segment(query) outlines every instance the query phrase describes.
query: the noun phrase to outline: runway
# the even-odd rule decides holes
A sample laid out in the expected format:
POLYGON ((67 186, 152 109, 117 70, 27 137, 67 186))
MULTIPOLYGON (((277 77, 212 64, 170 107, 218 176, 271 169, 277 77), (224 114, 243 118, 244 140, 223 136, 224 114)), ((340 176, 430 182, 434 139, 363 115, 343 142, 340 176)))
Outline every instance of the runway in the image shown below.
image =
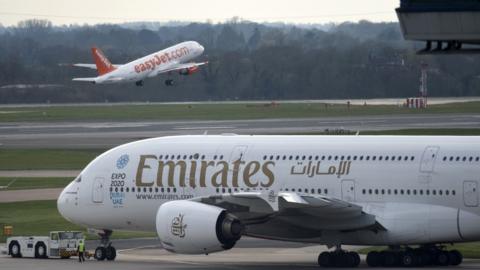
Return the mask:
MULTIPOLYGON (((37 259, 14 259, 0 254, 0 264, 3 269, 13 270, 28 269, 44 270, 83 269, 110 269, 121 270, 134 269, 138 270, 149 269, 236 269, 258 270, 265 269, 319 269, 316 260, 319 252, 326 250, 324 246, 320 246, 246 238, 240 240, 234 249, 223 252, 206 255, 179 255, 168 252, 160 248, 158 240, 152 239, 113 240, 118 250, 117 260, 113 262, 89 260, 81 264, 74 258, 68 260, 52 259, 43 260, 37 259)), ((478 269, 480 265, 480 260, 467 260, 463 264, 455 269, 478 269)), ((88 240, 87 247, 94 248, 95 244, 88 240)), ((369 268, 363 261, 359 268, 364 269, 369 268)), ((439 267, 426 267, 418 269, 439 269, 439 267)), ((380 270, 393 268, 377 267, 380 270)))
POLYGON ((109 148, 123 143, 146 138, 173 135, 202 134, 206 133, 211 134, 233 133, 238 134, 304 134, 320 132, 327 130, 343 129, 355 132, 360 131, 382 130, 428 128, 480 128, 480 114, 434 114, 430 115, 397 115, 375 116, 340 117, 289 119, 231 120, 233 121, 161 121, 111 122, 58 122, 36 123, 4 123, 0 125, 0 144, 5 148, 109 148))

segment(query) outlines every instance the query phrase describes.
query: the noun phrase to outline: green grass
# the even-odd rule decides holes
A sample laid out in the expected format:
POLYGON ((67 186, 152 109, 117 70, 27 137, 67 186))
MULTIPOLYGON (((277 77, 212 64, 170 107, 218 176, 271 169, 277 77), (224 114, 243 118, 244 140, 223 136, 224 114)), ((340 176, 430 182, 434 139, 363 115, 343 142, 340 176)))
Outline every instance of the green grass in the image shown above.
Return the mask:
MULTIPOLYGON (((9 225, 13 226, 13 234, 19 236, 26 236, 35 235, 39 236, 46 235, 51 231, 60 230, 78 230, 86 232, 85 228, 72 224, 66 220, 58 213, 55 200, 48 200, 44 201, 37 201, 6 203, 0 203, 0 226, 2 230, 0 237, 0 242, 5 242, 6 238, 3 234, 3 225, 9 225)), ((154 237, 155 233, 129 232, 114 232, 112 237, 118 239, 123 238, 146 237, 154 237)), ((88 235, 88 239, 96 239, 95 236, 88 235)))
POLYGON ((33 170, 50 169, 55 170, 81 169, 84 167, 97 156, 105 150, 68 150, 46 149, 0 149, 0 170, 33 170))
MULTIPOLYGON (((472 242, 470 243, 460 243, 452 245, 446 245, 447 250, 451 250, 455 249, 459 251, 463 254, 464 258, 479 259, 480 259, 480 242, 472 242)), ((379 251, 386 250, 386 247, 367 247, 369 248, 364 248, 357 251, 361 254, 367 254, 368 252, 375 251, 379 251)), ((411 247, 415 247, 417 246, 413 246, 411 247)))
POLYGON ((134 120, 178 120, 182 119, 199 120, 222 120, 276 118, 297 118, 347 116, 370 115, 403 114, 456 113, 480 113, 480 102, 455 103, 438 105, 432 105, 425 109, 410 109, 392 105, 371 105, 367 106, 353 105, 349 109, 343 104, 327 106, 323 103, 280 103, 276 106, 271 106, 269 102, 263 104, 243 103, 223 104, 158 104, 124 105, 84 106, 23 107, 1 108, 0 122, 25 121, 56 121, 109 120, 119 121, 134 120))
POLYGON ((9 185, 8 188, 1 190, 16 190, 31 189, 54 188, 62 188, 68 185, 74 178, 70 178, 54 177, 50 178, 32 177, 33 178, 25 177, 0 177, 0 186, 5 186, 9 185))

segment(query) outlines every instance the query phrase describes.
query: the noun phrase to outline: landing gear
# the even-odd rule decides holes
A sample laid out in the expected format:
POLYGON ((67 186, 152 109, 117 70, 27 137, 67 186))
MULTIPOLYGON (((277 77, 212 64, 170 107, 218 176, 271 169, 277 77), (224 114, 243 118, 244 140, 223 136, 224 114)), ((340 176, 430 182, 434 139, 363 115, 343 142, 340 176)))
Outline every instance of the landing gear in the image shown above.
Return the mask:
POLYGON ((174 80, 172 79, 169 79, 165 80, 165 85, 168 86, 173 86, 174 84, 174 80))
POLYGON ((101 237, 101 245, 97 247, 94 254, 94 258, 100 261, 106 260, 111 261, 115 260, 117 254, 116 253, 116 249, 111 245, 110 238, 112 231, 108 230, 106 230, 102 233, 98 233, 101 237))
POLYGON ((428 40, 426 43, 425 48, 417 52, 420 54, 430 54, 432 53, 437 54, 452 53, 461 52, 462 50, 462 42, 457 40, 443 41, 435 41, 428 40), (435 47, 433 47, 433 42, 437 43, 435 47), (446 46, 443 46, 445 42, 446 46))
POLYGON ((428 245, 413 249, 408 247, 403 250, 401 249, 391 249, 381 252, 373 251, 368 253, 366 261, 368 266, 373 267, 380 267, 378 266, 387 267, 419 267, 436 265, 439 266, 456 266, 462 263, 463 257, 461 253, 456 250, 448 251, 444 250, 444 247, 432 245, 428 245))
POLYGON ((143 81, 141 80, 137 81, 135 83, 136 86, 143 86, 143 81))
POLYGON ((323 252, 319 255, 318 260, 318 264, 322 267, 357 267, 360 263, 360 257, 357 252, 350 252, 342 250, 338 247, 336 251, 330 252, 323 252))

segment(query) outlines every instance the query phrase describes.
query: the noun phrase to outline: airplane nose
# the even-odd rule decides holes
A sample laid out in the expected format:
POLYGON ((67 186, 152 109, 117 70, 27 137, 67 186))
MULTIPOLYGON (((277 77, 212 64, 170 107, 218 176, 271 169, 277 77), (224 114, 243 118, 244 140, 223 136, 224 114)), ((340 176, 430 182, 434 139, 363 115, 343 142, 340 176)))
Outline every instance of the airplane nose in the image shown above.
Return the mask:
POLYGON ((59 196, 57 200, 57 208, 59 212, 64 218, 68 219, 68 214, 67 216, 68 211, 67 206, 68 202, 67 201, 67 197, 65 196, 66 190, 67 189, 64 189, 59 196))
POLYGON ((74 194, 69 194, 69 189, 70 185, 69 185, 62 191, 57 200, 57 208, 62 217, 63 217, 71 222, 73 222, 74 211, 75 211, 74 206, 76 202, 74 196, 71 196, 74 194))

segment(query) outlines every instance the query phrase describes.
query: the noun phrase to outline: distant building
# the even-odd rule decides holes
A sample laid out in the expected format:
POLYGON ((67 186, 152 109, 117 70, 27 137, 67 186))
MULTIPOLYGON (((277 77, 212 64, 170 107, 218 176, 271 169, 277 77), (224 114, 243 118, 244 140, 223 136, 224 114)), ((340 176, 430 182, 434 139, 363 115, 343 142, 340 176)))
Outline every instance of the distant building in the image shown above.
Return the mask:
POLYGON ((463 44, 471 44, 480 45, 480 0, 400 0, 400 6, 396 10, 404 37, 406 40, 426 41, 426 45, 423 52, 446 52, 459 51, 464 49, 463 44))

